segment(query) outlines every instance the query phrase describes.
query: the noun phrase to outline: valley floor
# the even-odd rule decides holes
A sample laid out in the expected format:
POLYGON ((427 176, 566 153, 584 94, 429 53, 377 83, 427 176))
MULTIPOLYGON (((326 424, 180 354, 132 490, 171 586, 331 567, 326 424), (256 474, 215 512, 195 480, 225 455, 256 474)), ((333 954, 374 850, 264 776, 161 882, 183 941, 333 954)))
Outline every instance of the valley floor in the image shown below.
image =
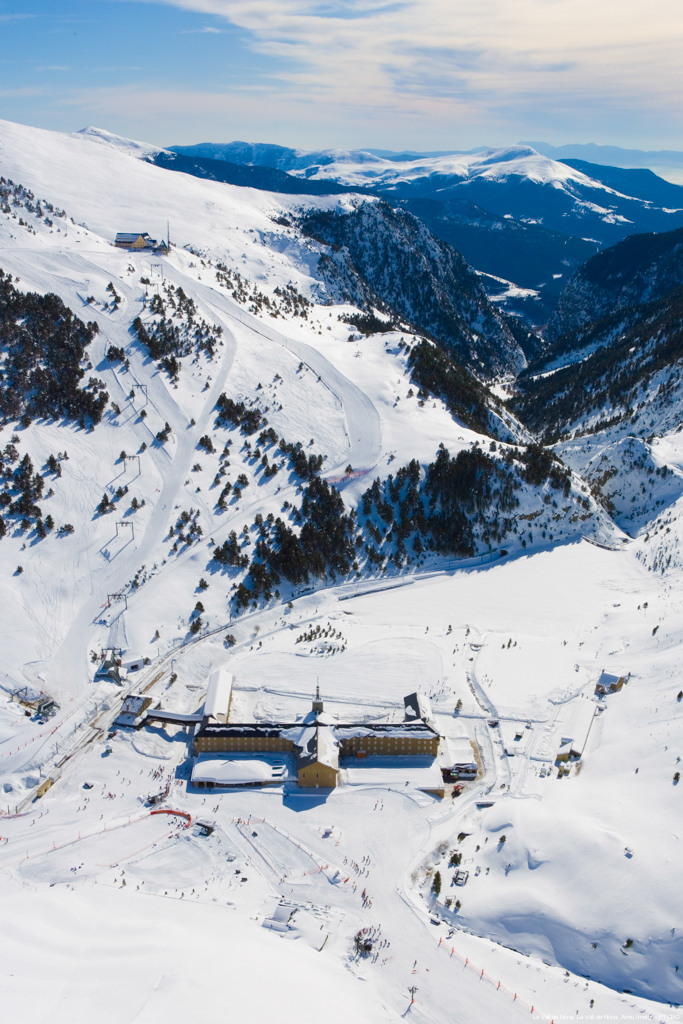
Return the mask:
MULTIPOLYGON (((251 615, 249 634, 224 660, 236 677, 234 708, 238 718, 304 715, 318 679, 328 711, 340 717, 396 713, 411 680, 430 695, 438 728, 458 752, 472 739, 483 771, 460 798, 438 801, 402 784, 398 765, 394 783, 308 793, 287 787, 217 793, 189 786, 188 733, 155 725, 89 743, 64 765, 63 775, 42 799, 0 820, 4 925, 1 940, 6 1005, 25 1020, 101 1020, 222 1019, 226 1006, 252 1019, 301 1020, 320 1010, 332 1021, 356 1012, 363 1020, 473 1021, 535 1019, 675 1019, 679 905, 662 872, 675 861, 679 837, 666 825, 681 715, 672 689, 680 617, 660 584, 627 552, 608 552, 584 542, 489 567, 434 574, 376 594, 351 594, 340 589, 299 598, 291 609, 251 615), (561 708, 591 694, 601 669, 631 673, 625 688, 602 699, 583 759, 559 780, 550 742, 561 708), (333 653, 296 637, 317 625, 343 631, 347 650, 333 653), (191 815, 150 815, 143 802, 168 782, 171 790, 162 806, 191 815), (448 856, 461 849, 468 885, 449 886, 448 856), (525 748, 508 757, 504 749, 508 721, 525 733, 525 748), (375 942, 366 959, 354 952, 354 936, 364 929, 375 942), (639 789, 640 821, 632 821, 624 781, 639 789), (441 898, 435 901, 430 884, 437 867, 444 878, 441 898), (637 636, 659 626, 647 655, 637 636), (210 837, 199 835, 197 820, 215 827, 210 837), (457 914, 442 901, 458 896, 462 905, 457 914), (643 690, 649 693, 647 716, 642 711, 643 690), (627 902, 608 894, 628 891, 627 902)), ((201 705, 209 664, 222 656, 210 637, 174 659, 177 681, 171 684, 168 664, 151 667, 137 681, 175 709, 201 705)))

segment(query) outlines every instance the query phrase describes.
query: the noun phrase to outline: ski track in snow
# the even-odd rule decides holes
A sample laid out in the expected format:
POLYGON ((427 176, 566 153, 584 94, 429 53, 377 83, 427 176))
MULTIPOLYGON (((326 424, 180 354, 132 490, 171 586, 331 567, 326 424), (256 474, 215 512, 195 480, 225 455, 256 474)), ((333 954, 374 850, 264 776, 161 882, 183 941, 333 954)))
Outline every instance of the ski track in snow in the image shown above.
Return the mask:
MULTIPOLYGON (((312 283, 310 252, 289 234, 264 245, 275 215, 295 209, 300 200, 220 186, 140 164, 114 136, 65 137, 5 125, 0 154, 9 174, 93 229, 59 221, 60 233, 28 235, 14 222, 3 223, 0 262, 31 289, 57 292, 81 318, 98 322, 91 362, 122 412, 91 434, 63 424, 35 423, 19 440, 40 458, 68 448, 61 480, 54 482, 57 522, 79 523, 79 533, 21 548, 16 537, 2 539, 3 593, 14 615, 6 644, 5 690, 24 681, 60 695, 58 717, 42 726, 8 704, 1 707, 0 877, 5 923, 0 939, 6 1019, 59 1024, 223 1020, 227 990, 231 1014, 247 1020, 399 1021, 469 1024, 538 1019, 673 1018, 668 1003, 683 1000, 679 979, 681 898, 671 879, 679 853, 677 759, 682 755, 679 670, 681 566, 656 574, 649 562, 679 544, 680 497, 661 513, 652 534, 616 551, 580 543, 547 547, 488 564, 428 562, 411 576, 339 584, 227 621, 224 602, 232 577, 206 570, 206 548, 187 547, 171 562, 166 534, 182 508, 192 504, 212 542, 294 496, 296 484, 251 489, 221 517, 215 513, 209 470, 192 477, 199 438, 211 431, 221 391, 249 391, 262 372, 281 370, 283 404, 295 396, 311 406, 306 424, 325 419, 322 448, 343 419, 344 439, 334 436, 326 477, 355 470, 385 476, 393 458, 430 460, 441 440, 454 451, 477 440, 433 401, 418 407, 395 344, 372 338, 352 347, 326 307, 314 307, 317 323, 267 322, 245 311, 180 247, 164 260, 121 253, 104 240, 128 226, 150 227, 171 208, 181 237, 207 239, 207 249, 267 290, 291 280, 305 291, 312 283), (437 802, 399 777, 391 785, 365 781, 321 795, 286 787, 215 794, 189 786, 188 733, 160 724, 107 738, 124 692, 146 690, 170 710, 193 711, 204 701, 209 671, 222 664, 235 674, 234 707, 247 718, 293 720, 305 712, 318 681, 328 710, 342 719, 402 718, 404 693, 426 691, 451 761, 480 758, 481 775, 457 798, 437 802), (214 362, 186 360, 176 390, 128 332, 134 316, 148 317, 138 277, 180 286, 224 333, 214 362), (582 761, 560 780, 553 747, 581 698, 599 706, 582 761), (152 662, 118 686, 91 678, 90 652, 107 642, 152 662), (210 837, 143 815, 142 804, 169 784, 167 805, 216 826, 210 837), (144 510, 94 516, 97 497, 125 485, 145 500, 144 510), (186 643, 187 620, 206 572, 210 631, 186 643), (597 702, 593 687, 601 669, 633 675, 622 690, 597 702), (365 927, 382 942, 375 959, 353 956, 353 935, 365 927), (469 877, 466 887, 451 885, 450 852, 459 847, 469 877), (336 651, 298 638, 317 626, 334 631, 336 651), (261 927, 280 905, 294 913, 281 934, 261 927), (508 757, 504 728, 523 726, 525 748, 508 757), (144 563, 150 577, 125 603, 120 596, 144 563), (126 348, 130 370, 104 359, 110 343, 126 348), (56 783, 40 800, 20 806, 51 771, 56 783), (118 309, 103 308, 109 279, 122 297, 118 309), (147 451, 121 466, 119 450, 138 451, 144 441, 147 451), (167 420, 173 433, 165 446, 153 440, 167 420), (430 883, 438 867, 444 890, 436 901, 430 883), (305 364, 306 376, 291 373, 291 360, 305 364), (237 641, 229 651, 221 642, 228 629, 237 641), (443 901, 460 897, 458 912, 443 901)), ((683 465, 681 436, 671 433, 655 450, 661 464, 683 465)), ((470 156, 464 163, 489 177, 501 174, 505 159, 486 167, 470 156)), ((365 485, 362 476, 344 483, 344 496, 353 505, 365 485)), ((529 156, 529 172, 557 173, 529 156)), ((350 200, 336 196, 318 203, 329 210, 350 200)))

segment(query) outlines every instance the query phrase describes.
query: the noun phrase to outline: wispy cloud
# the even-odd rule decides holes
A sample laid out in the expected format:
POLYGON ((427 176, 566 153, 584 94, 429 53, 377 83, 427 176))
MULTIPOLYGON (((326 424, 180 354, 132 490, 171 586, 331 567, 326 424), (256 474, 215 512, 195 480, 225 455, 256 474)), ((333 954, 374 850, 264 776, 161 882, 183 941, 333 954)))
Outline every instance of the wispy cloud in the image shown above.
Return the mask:
POLYGON ((463 93, 484 103, 494 95, 506 106, 533 90, 542 100, 549 93, 574 96, 577 101, 589 96, 599 104, 602 92, 657 102, 664 94, 680 93, 683 83, 680 55, 683 45, 683 19, 671 20, 671 0, 649 0, 646 10, 639 0, 521 0, 514 4, 505 0, 301 0, 145 0, 219 18, 245 31, 253 49, 286 63, 287 69, 279 72, 283 86, 321 101, 362 99, 367 107, 389 104, 398 108, 405 100, 402 86, 411 81, 410 94, 421 91, 429 98, 438 73, 442 95, 451 90, 455 102, 463 93))
POLYGON ((200 34, 223 35, 227 34, 227 30, 209 26, 205 26, 200 28, 183 30, 181 34, 200 34))
POLYGON ((86 69, 89 73, 95 73, 99 74, 104 73, 112 73, 116 74, 132 72, 142 72, 146 70, 142 65, 99 65, 97 66, 91 66, 86 69))
POLYGON ((33 13, 6 13, 4 14, 0 14, 0 23, 7 23, 17 21, 33 19, 37 16, 33 13))
POLYGON ((7 99, 19 99, 33 97, 43 96, 47 93, 45 89, 38 87, 20 87, 22 88, 10 89, 0 89, 0 98, 7 99))
MULTIPOLYGON (((409 139, 412 146, 481 141, 519 138, 544 130, 549 137, 597 135, 617 141, 613 128, 673 140, 683 127, 683 64, 683 18, 671 18, 671 0, 616 0, 462 0, 134 0, 194 13, 197 34, 212 34, 231 56, 237 44, 262 57, 237 80, 227 74, 220 84, 214 79, 200 92, 179 74, 170 92, 139 81, 132 116, 144 109, 156 110, 175 131, 196 135, 191 109, 206 138, 235 133, 307 144, 302 136, 335 145, 352 134, 358 143, 392 146, 397 138, 409 139)), ((107 0, 130 8, 132 0, 107 0)))
POLYGON ((44 65, 36 68, 36 71, 41 72, 67 72, 71 70, 70 66, 62 65, 44 65))

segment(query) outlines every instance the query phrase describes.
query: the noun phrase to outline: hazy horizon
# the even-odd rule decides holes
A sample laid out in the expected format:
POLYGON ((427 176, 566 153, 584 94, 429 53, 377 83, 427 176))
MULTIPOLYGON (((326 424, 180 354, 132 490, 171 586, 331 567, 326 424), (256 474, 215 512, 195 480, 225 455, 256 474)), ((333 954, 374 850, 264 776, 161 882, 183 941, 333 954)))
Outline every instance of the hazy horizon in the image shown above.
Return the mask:
POLYGON ((678 149, 681 132, 681 50, 683 26, 671 23, 669 0, 653 0, 645 11, 630 0, 596 6, 585 0, 523 0, 513 10, 501 0, 475 6, 441 0, 189 0, 28 0, 20 14, 14 4, 0 0, 0 18, 5 56, 0 65, 0 90, 5 118, 42 127, 71 132, 92 124, 161 146, 247 139, 303 148, 380 148, 389 150, 462 151, 481 146, 504 146, 532 137, 558 146, 576 139, 645 150, 678 149))

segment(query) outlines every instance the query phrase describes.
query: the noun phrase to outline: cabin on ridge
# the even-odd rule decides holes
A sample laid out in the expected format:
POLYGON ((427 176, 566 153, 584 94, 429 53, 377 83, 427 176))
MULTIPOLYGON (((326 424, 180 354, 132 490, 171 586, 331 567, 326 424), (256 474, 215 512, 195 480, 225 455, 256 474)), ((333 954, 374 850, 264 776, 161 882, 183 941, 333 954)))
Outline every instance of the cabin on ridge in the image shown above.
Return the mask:
POLYGON ((115 246, 119 248, 137 250, 149 248, 153 247, 155 243, 150 237, 147 232, 120 232, 116 234, 115 242, 115 246))
POLYGON ((150 237, 147 232, 117 232, 115 239, 115 247, 131 251, 139 251, 152 250, 157 253, 169 251, 169 242, 165 240, 158 241, 150 237))

